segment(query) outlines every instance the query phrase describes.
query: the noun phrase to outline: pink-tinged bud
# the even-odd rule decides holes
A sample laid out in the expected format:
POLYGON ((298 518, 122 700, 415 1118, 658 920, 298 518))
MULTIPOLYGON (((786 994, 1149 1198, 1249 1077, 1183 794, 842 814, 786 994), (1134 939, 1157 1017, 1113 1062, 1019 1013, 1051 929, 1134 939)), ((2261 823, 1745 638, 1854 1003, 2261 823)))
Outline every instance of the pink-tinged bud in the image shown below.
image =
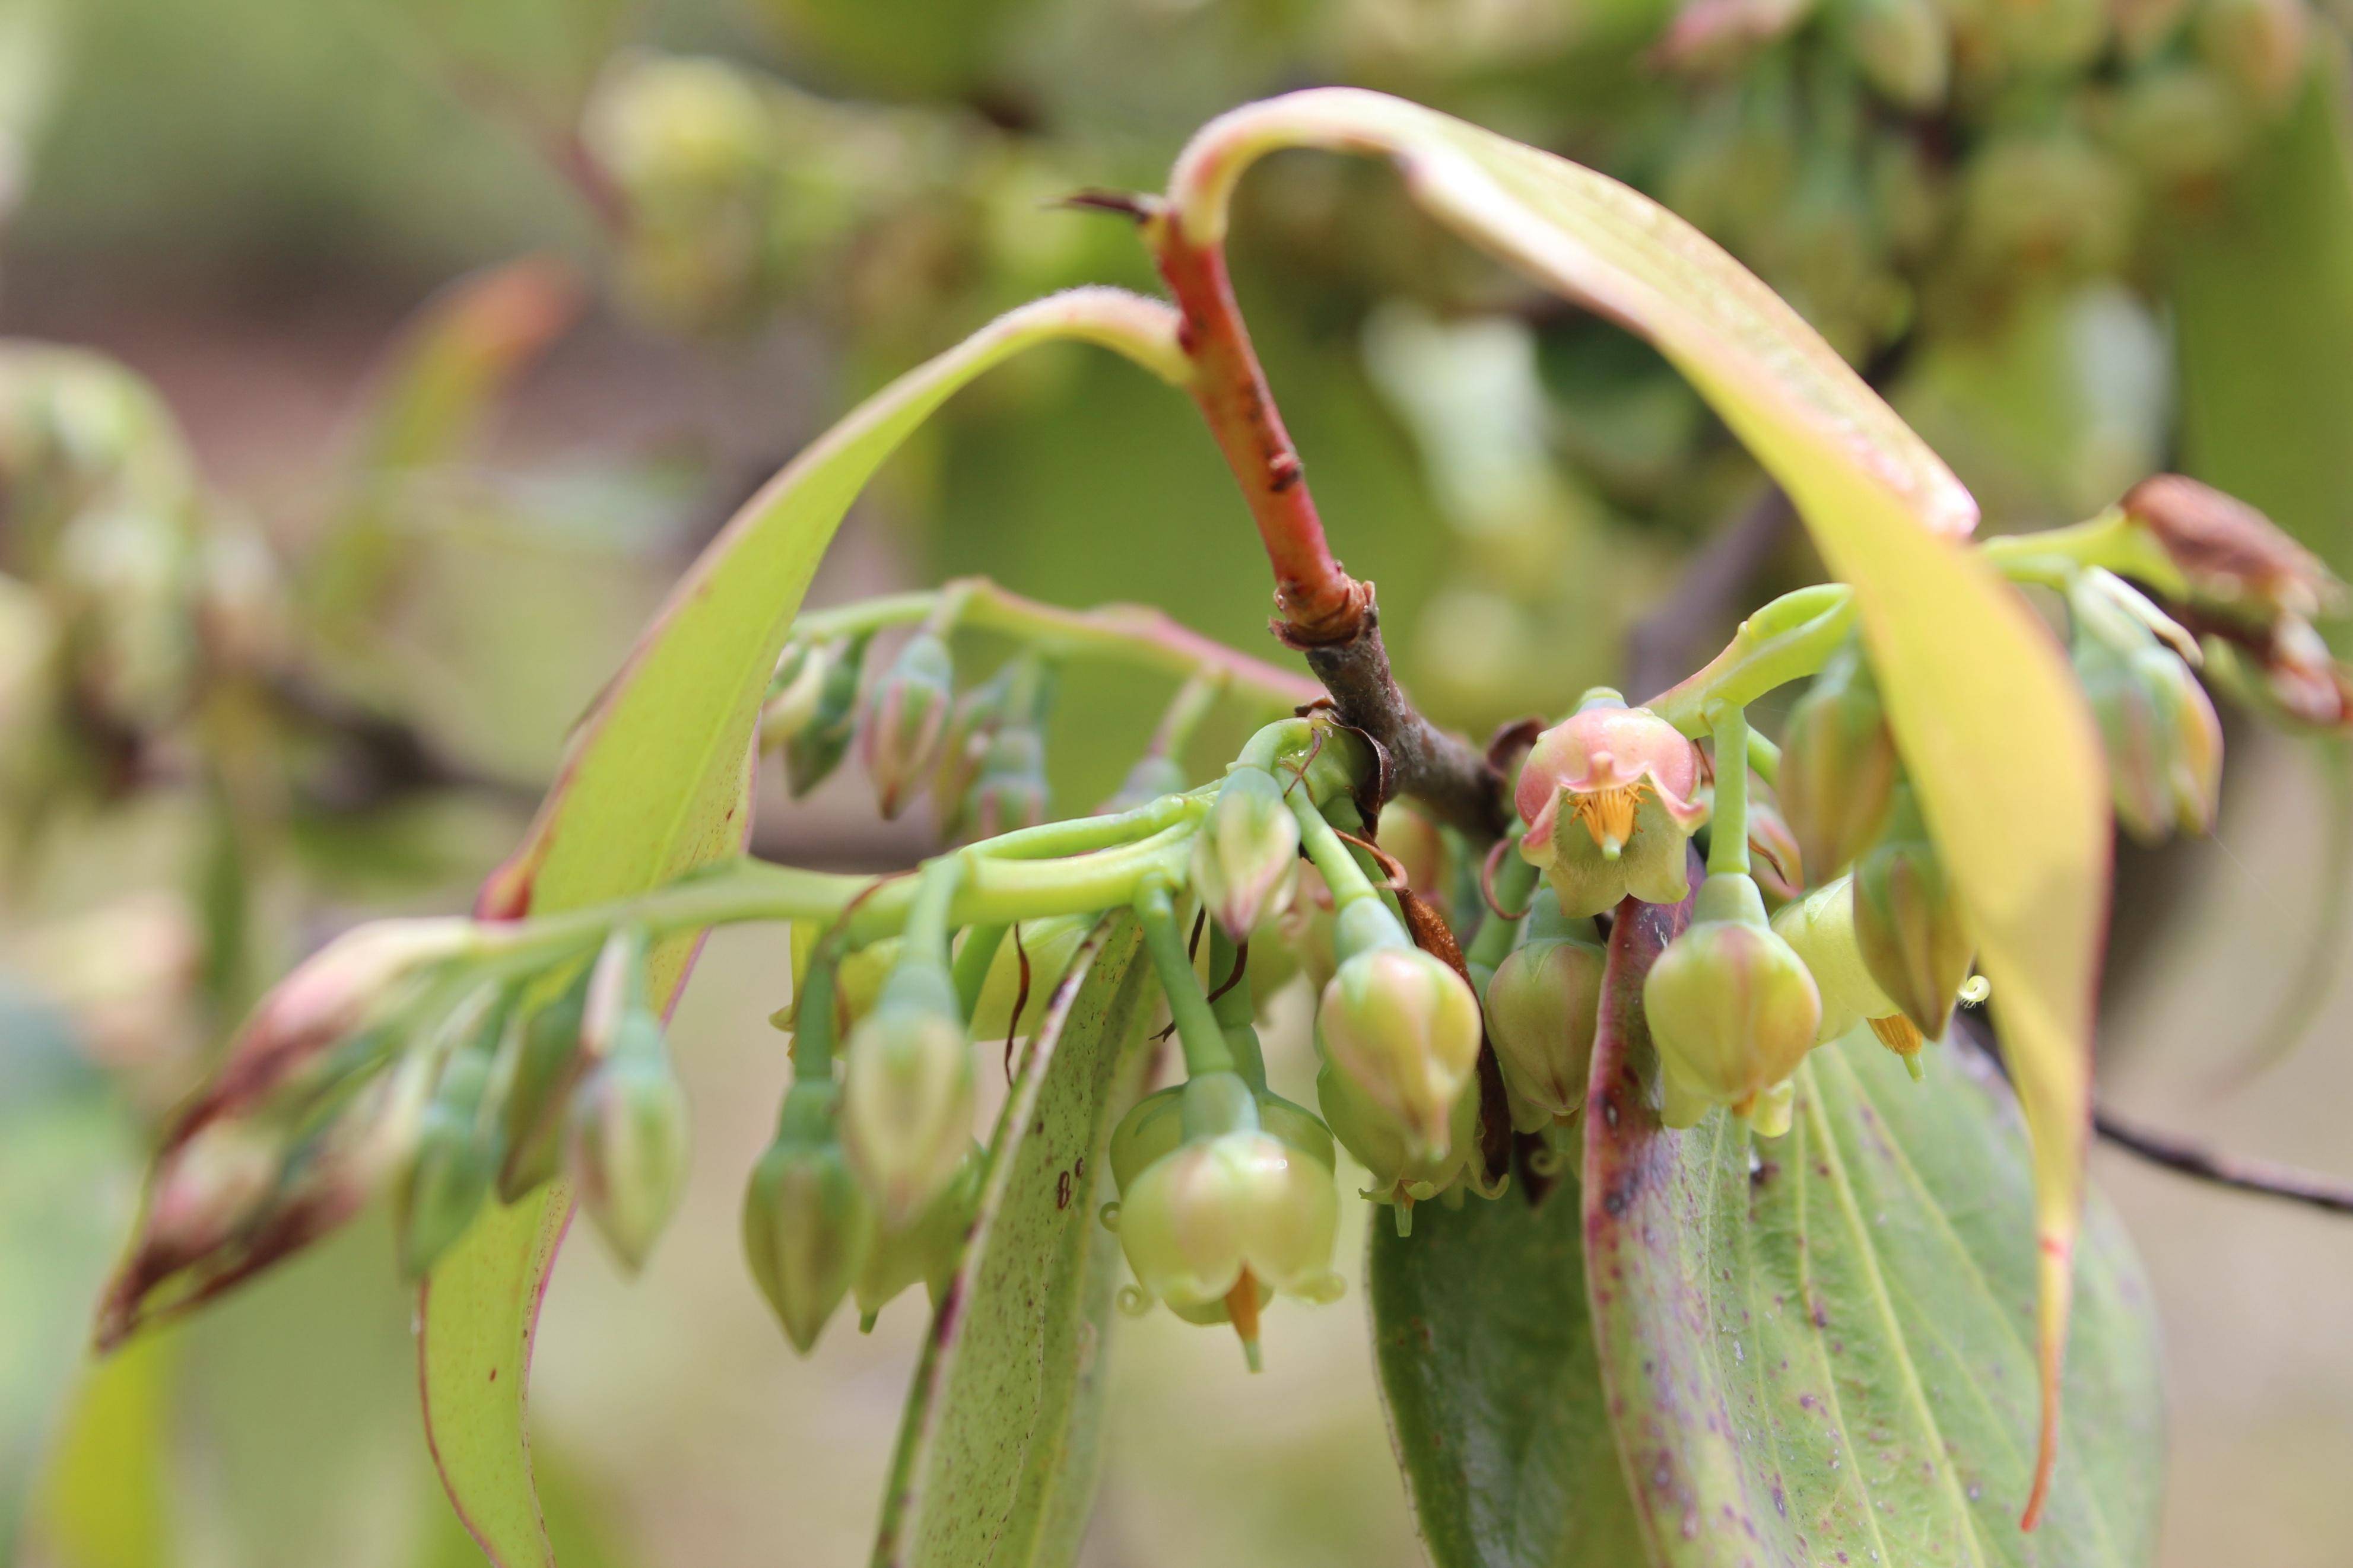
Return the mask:
POLYGON ((980 1193, 987 1168, 987 1152, 969 1141, 945 1188, 905 1227, 881 1226, 853 1287, 864 1331, 871 1329, 882 1308, 913 1284, 923 1283, 936 1310, 960 1262, 965 1244, 977 1213, 980 1193))
POLYGON ((158 1162, 140 1242, 155 1265, 175 1267, 221 1247, 237 1228, 260 1212, 274 1191, 287 1150, 284 1133, 247 1121, 221 1121, 207 1124, 158 1162))
POLYGON ((640 1268, 682 1198, 689 1163, 688 1116, 684 1092, 662 1051, 629 1049, 603 1061, 581 1082, 574 1099, 569 1123, 567 1165, 584 1206, 619 1260, 631 1272, 640 1268))
MULTIPOLYGON (((2282 716, 2296 723, 2339 733, 2353 728, 2353 673, 2332 655, 2325 640, 2308 622, 2284 616, 2272 629, 2269 638, 2248 651, 2262 683, 2260 692, 2277 704, 2282 716)), ((2225 645, 2234 659, 2239 652, 2235 645, 2225 645)))
POLYGON ((1271 773, 1258 767, 1238 766, 1229 773, 1192 842, 1190 880, 1204 907, 1235 942, 1246 942, 1261 919, 1273 910, 1284 879, 1296 863, 1301 841, 1300 827, 1280 784, 1271 773))
POLYGON ((744 1250, 751 1272, 799 1353, 811 1352, 825 1324, 849 1292, 874 1244, 876 1227, 871 1204, 848 1163, 835 1129, 838 1092, 829 1082, 797 1084, 789 1093, 777 1136, 754 1168, 747 1188, 742 1220, 744 1250))
POLYGON ((970 825, 976 838, 987 839, 1040 824, 1047 819, 1050 800, 1043 734, 1025 723, 1002 728, 992 741, 979 774, 972 783, 960 816, 970 825))
POLYGON ((945 978, 902 969, 871 1014, 855 1025, 846 1046, 842 1131, 850 1162, 874 1199, 886 1229, 904 1228, 947 1187, 970 1144, 976 1096, 974 1056, 945 978))
POLYGON ((1599 689, 1586 697, 1577 712, 1539 737, 1523 765, 1514 795, 1525 828, 1521 847, 1522 857, 1543 870, 1566 916, 1588 916, 1606 912, 1630 895, 1647 902, 1674 904, 1689 894, 1685 843, 1707 814, 1698 798, 1701 767, 1699 751, 1690 740, 1647 709, 1628 709, 1615 692, 1599 689))
POLYGON ((1792 708, 1782 738, 1782 756, 1776 795, 1780 810, 1797 843, 1806 869, 1816 878, 1828 878, 1843 869, 1876 838, 1884 823, 1898 774, 1898 759, 1877 690, 1858 649, 1851 647, 1835 656, 1792 708))
POLYGON ((1597 943, 1565 938, 1535 938, 1507 955, 1489 983, 1485 1001, 1488 1032, 1509 1090, 1527 1104, 1555 1120, 1572 1117, 1584 1104, 1599 1016, 1601 979, 1607 955, 1597 943))
POLYGON ((1942 863, 1927 837, 1907 789, 1900 794, 1888 837, 1861 858, 1852 876, 1857 943, 1873 979, 1926 1038, 1940 1038, 1974 958, 1974 949, 1942 863))
POLYGON ((336 1045, 354 1036, 391 1001, 397 990, 435 966, 474 951, 480 938, 476 925, 461 918, 376 921, 344 932, 305 962, 264 996, 245 1022, 211 1082, 181 1119, 183 1126, 192 1126, 254 1103, 279 1089, 336 1045))
POLYGON ((1747 781, 1747 832, 1753 876, 1764 892, 1783 902, 1800 896, 1806 885, 1805 861, 1794 834, 1778 806, 1774 792, 1752 773, 1747 781))
POLYGON ((1434 1159, 1450 1147, 1454 1110, 1473 1080, 1482 1037, 1479 1005, 1467 983, 1442 961, 1412 946, 1381 946, 1361 951, 1343 963, 1323 991, 1316 1023, 1326 1055, 1376 1105, 1400 1121, 1418 1153, 1434 1159))
POLYGON ((2306 620, 2342 606, 2346 588, 2322 562, 2254 507, 2193 479, 2168 473, 2141 481, 2118 504, 2125 516, 2151 537, 2183 576, 2192 598, 2202 608, 2234 613, 2263 625, 2284 615, 2306 620))
POLYGON ((1224 1305, 1255 1364, 1255 1322, 1261 1288, 1321 1302, 1336 1297, 1340 1284, 1330 1265, 1338 1225, 1338 1197, 1330 1170, 1264 1131, 1235 1131, 1187 1142, 1152 1163, 1121 1193, 1118 1236, 1141 1289, 1179 1310, 1224 1305))
POLYGON ((2078 679, 2102 731, 2116 817, 2128 832, 2146 842, 2159 842, 2176 831, 2200 835, 2211 830, 2219 798, 2222 740, 2219 720, 2201 685, 2177 653, 2152 644, 2122 654, 2095 643, 2079 641, 2075 653, 2078 679))
POLYGON ((1759 1109, 1771 1090, 1793 1073, 1815 1043, 1823 1008, 1819 990, 1802 960, 1767 923, 1760 895, 1752 880, 1741 875, 1709 875, 1700 890, 1692 924, 1662 952, 1644 982, 1644 1009, 1669 1086, 1669 1124, 1684 1121, 1693 1107, 1721 1104, 1746 1117, 1759 1109))
POLYGON ((910 639, 868 694, 860 727, 861 757, 884 817, 894 817, 938 767, 953 696, 954 664, 944 638, 923 630, 910 639))

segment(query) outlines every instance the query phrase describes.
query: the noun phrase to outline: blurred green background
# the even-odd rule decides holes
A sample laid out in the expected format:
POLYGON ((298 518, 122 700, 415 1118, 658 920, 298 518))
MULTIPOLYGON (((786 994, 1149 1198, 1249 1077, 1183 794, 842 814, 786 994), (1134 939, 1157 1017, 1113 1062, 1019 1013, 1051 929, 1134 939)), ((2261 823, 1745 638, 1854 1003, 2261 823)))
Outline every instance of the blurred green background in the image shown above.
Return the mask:
MULTIPOLYGON (((1153 189, 1193 126, 1250 96, 1335 80, 1397 90, 1616 172, 1692 216, 1786 292, 1924 428, 2004 529, 2084 517, 2147 471, 2181 466, 2254 499, 2343 570, 2353 510, 2353 222, 2341 18, 2294 0, 0 0, 0 1557, 58 1567, 467 1563, 477 1556, 438 1497, 416 1420, 409 1310, 378 1218, 90 1374, 85 1315, 131 1214, 146 1140, 257 988, 343 925, 384 910, 457 908, 516 836, 565 734, 670 580, 746 492, 865 391, 1021 298, 1083 280, 1152 283, 1122 221, 1055 205, 1078 188, 1153 189)), ((1379 169, 1285 156, 1245 188, 1234 253, 1242 300, 1345 560, 1377 583, 1400 670, 1431 710, 1474 731, 1624 674, 1630 621, 1752 495, 1756 473, 1662 363, 1606 325, 1534 296, 1413 218, 1379 169)), ((575 1247, 557 1270, 533 1388, 534 1448, 558 1549, 579 1566, 860 1562, 922 1321, 910 1302, 804 1363, 790 1356, 737 1257, 737 1200, 784 1083, 776 932, 716 938, 675 1024, 699 1143, 688 1206, 641 1281, 575 1247)), ((814 603, 976 571, 1058 602, 1137 596, 1268 658, 1266 574, 1214 449, 1180 399, 1107 358, 1059 348, 984 382, 890 468, 827 563, 814 603)), ((2158 1283, 2175 1415, 2164 1562, 2332 1568, 2353 1559, 2352 1231, 2101 1155, 2095 1161, 2158 1283)), ((2132 858, 2102 1049, 2110 1097, 2221 1144, 2353 1174, 2346 1000, 2283 1067, 2229 1094, 2212 1089, 2296 974, 2344 868, 2316 850, 2346 810, 2310 746, 2238 728, 2221 833, 2158 862, 2132 858)), ((1109 1458, 1089 1561, 1166 1568, 1240 1561, 1353 1568, 1417 1562, 1355 1302, 1271 1319, 1266 1375, 1166 1314, 1122 1326, 1109 1458)), ((878 869, 925 852, 925 824, 880 824, 854 779, 764 805, 763 853, 878 869)), ((1074 672, 1057 718, 1056 786, 1070 811, 1110 792, 1163 695, 1074 672)), ((1788 540, 1753 574, 1755 596, 1815 570, 1788 540)), ((1309 1076, 1296 996, 1276 1078, 1309 1076)))

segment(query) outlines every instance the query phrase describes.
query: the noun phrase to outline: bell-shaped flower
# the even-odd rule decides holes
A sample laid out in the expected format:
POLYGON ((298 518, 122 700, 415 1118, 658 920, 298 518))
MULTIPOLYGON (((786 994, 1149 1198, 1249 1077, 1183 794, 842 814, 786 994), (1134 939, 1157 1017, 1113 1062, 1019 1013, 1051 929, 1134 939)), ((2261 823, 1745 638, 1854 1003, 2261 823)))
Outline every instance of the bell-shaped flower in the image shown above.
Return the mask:
POLYGON ((1484 1001, 1489 1036, 1507 1086, 1513 1095, 1553 1121, 1572 1117, 1585 1102, 1607 954, 1598 943, 1567 937, 1534 937, 1506 955, 1490 981, 1484 1001))
POLYGON ((874 1008, 851 1030, 844 1054, 842 1133, 852 1165, 873 1195, 885 1227, 902 1228, 946 1188, 969 1147, 976 1091, 973 1051, 956 1013, 954 992, 944 973, 902 969, 893 975, 874 1008))
POLYGON ((1746 1117, 1765 1104, 1767 1094, 1791 1075, 1815 1044, 1823 1009, 1819 989, 1802 960, 1767 924, 1756 884, 1743 874, 1708 876, 1698 896, 1693 923, 1660 954, 1644 983, 1644 1010, 1668 1085, 1668 1124, 1687 1124, 1694 1109, 1722 1104, 1746 1117))
POLYGON ((1409 1126, 1367 1097, 1354 1080, 1327 1059, 1317 1075, 1317 1102, 1335 1138, 1368 1173, 1372 1182, 1363 1195, 1393 1206, 1398 1233, 1410 1234, 1412 1205, 1440 1196, 1467 1176, 1480 1128, 1480 1095, 1476 1080, 1456 1101, 1451 1116, 1445 1146, 1434 1152, 1422 1149, 1409 1126))
POLYGON ((1941 1038, 1976 952, 1942 862, 1906 788, 1900 790, 1887 837, 1862 857, 1853 871, 1853 921, 1858 945, 1872 978, 1926 1038, 1941 1038))
POLYGON ((1698 796, 1702 763, 1695 744, 1648 709, 1629 709, 1616 692, 1597 688, 1570 717, 1540 735, 1523 765, 1514 796, 1525 826, 1520 853, 1543 871, 1567 916, 1606 912, 1630 894, 1649 903, 1676 904, 1690 892, 1684 844, 1707 814, 1698 796))
POLYGON ((1311 1300, 1330 1300, 1337 1283, 1331 1262, 1338 1224, 1338 1196, 1330 1170, 1264 1131, 1239 1131, 1189 1141, 1148 1165, 1122 1193, 1118 1235, 1139 1284, 1146 1293, 1181 1310, 1224 1304, 1254 1365, 1260 1288, 1311 1300))
POLYGON ((1402 1123, 1418 1154, 1433 1158, 1449 1148, 1454 1109, 1475 1076, 1482 1033, 1479 1005, 1468 983, 1443 961, 1411 945, 1368 947, 1344 961, 1323 990, 1315 1024, 1326 1056, 1377 1106, 1402 1123))
POLYGON ((1822 1018, 1816 1039, 1824 1044, 1845 1034, 1859 1022, 1868 1023, 1875 1037, 1917 1074, 1917 1055, 1926 1042, 1924 1036, 1875 980, 1863 958, 1855 930, 1852 877, 1841 877, 1775 912, 1771 926, 1799 955, 1815 979, 1821 998, 1822 1018))

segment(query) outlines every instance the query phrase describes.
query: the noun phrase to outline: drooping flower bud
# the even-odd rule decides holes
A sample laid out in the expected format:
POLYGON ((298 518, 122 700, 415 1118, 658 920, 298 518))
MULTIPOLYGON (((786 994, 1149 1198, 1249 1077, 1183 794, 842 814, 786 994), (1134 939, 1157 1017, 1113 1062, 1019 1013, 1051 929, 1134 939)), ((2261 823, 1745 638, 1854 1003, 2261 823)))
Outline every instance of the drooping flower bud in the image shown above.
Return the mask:
POLYGON ((860 689, 871 636, 863 634, 825 649, 825 669, 814 712, 800 727, 783 739, 788 792, 796 798, 807 795, 829 776, 846 754, 857 726, 860 689))
POLYGON ((1422 1151, 1410 1126, 1377 1104, 1327 1057, 1317 1075, 1317 1103, 1335 1137, 1370 1174, 1372 1184, 1364 1195, 1395 1207, 1398 1233, 1409 1234, 1412 1205, 1440 1196, 1465 1176, 1477 1143, 1480 1122, 1480 1091, 1475 1077, 1453 1105, 1443 1149, 1422 1151))
POLYGON ((743 1212, 744 1247, 752 1273, 797 1352, 809 1353, 828 1320, 849 1294, 875 1242, 875 1223, 870 1200, 850 1169, 836 1132, 838 1091, 830 1082, 797 1083, 788 1094, 778 1133, 752 1173, 743 1212))
MULTIPOLYGON (((1238 1075, 1206 1074, 1143 1097, 1122 1119, 1107 1145, 1114 1183, 1124 1192, 1145 1169, 1193 1137, 1202 1136, 1201 1091, 1192 1086, 1238 1075), (1185 1116, 1189 1089, 1196 1105, 1193 1130, 1188 1133, 1185 1116)), ((1227 1113, 1245 1131, 1253 1125, 1331 1172, 1335 1163, 1334 1134, 1314 1114, 1264 1088, 1245 1085, 1251 1119, 1227 1113)), ((1218 1127, 1213 1131, 1232 1131, 1235 1127, 1218 1127)))
POLYGON ((2165 474, 2141 481, 2125 495, 2118 505, 2125 516, 2154 540, 2182 575, 2200 609, 2234 614, 2264 626, 2282 616, 2308 620, 2342 605, 2346 588, 2320 560, 2255 508, 2226 493, 2180 475, 2165 474))
POLYGON ((1488 1033, 1509 1091, 1550 1119, 1562 1120, 1574 1115, 1585 1103, 1607 953, 1591 937, 1589 922, 1585 935, 1532 935, 1499 964, 1484 996, 1488 1033))
POLYGON ((806 731, 817 718, 837 650, 804 642, 795 642, 785 650, 771 679, 759 716, 757 746, 764 752, 776 751, 806 731))
POLYGON ((575 1091, 567 1126, 567 1169, 592 1219, 622 1264, 633 1271, 641 1266, 682 1197, 689 1163, 688 1113, 684 1092, 670 1066, 657 1019, 647 1010, 635 1009, 611 1052, 587 1073, 575 1091))
POLYGON ((1187 1141, 1147 1167, 1122 1192, 1118 1237, 1143 1290, 1179 1310, 1225 1305, 1255 1365, 1259 1288, 1321 1301, 1336 1294, 1331 1258, 1338 1225, 1338 1197, 1330 1171, 1271 1134, 1257 1130, 1187 1141))
POLYGON ((1947 876, 1906 788, 1900 791, 1886 838, 1863 856, 1853 873, 1855 930, 1858 944, 1873 979, 1926 1038, 1940 1038, 1975 953, 1947 876))
POLYGON ((1692 924, 1660 954, 1644 983, 1644 1009, 1670 1089, 1668 1123, 1683 1123, 1691 1106, 1724 1105, 1746 1117, 1757 1110, 1769 1091, 1793 1073, 1815 1043, 1822 1009, 1820 993, 1805 964, 1767 922, 1757 888, 1746 875, 1709 875, 1698 894, 1692 924))
POLYGON ((1793 831, 1779 809, 1775 792, 1752 772, 1746 781, 1746 826, 1752 873, 1763 891, 1782 902, 1800 896, 1806 884, 1805 862, 1793 831))
POLYGON ((1427 899, 1445 900, 1452 891, 1455 866, 1452 851, 1443 829, 1430 815, 1409 801, 1398 799, 1381 808, 1376 839, 1380 848, 1397 860, 1409 888, 1427 899))
POLYGON ((419 1122, 414 1152, 397 1193, 400 1263, 405 1279, 420 1280, 470 1225, 491 1193, 502 1152, 499 1107, 491 1103, 500 1044, 512 1019, 509 1005, 493 995, 475 999, 452 1022, 461 1035, 451 1049, 419 1122))
POLYGON ((2146 842, 2159 842, 2176 831, 2199 835, 2210 831, 2219 801, 2222 738, 2219 720, 2203 688, 2177 653, 2154 643, 2123 653, 2088 640, 2078 640, 2074 656, 2078 679, 2101 729, 2116 816, 2128 832, 2146 842))
POLYGON ((1325 1051, 1334 1065, 1351 1078, 1370 1100, 1400 1121, 1418 1153, 1434 1159, 1451 1142, 1453 1111, 1474 1078, 1482 1037, 1479 1005, 1467 983, 1440 959, 1412 946, 1384 946, 1359 951, 1343 962, 1323 992, 1315 1023, 1325 1051))
POLYGON ((1001 727, 990 743, 984 763, 967 792, 959 815, 978 838, 985 839, 1042 823, 1048 816, 1050 795, 1046 768, 1045 737, 1038 729, 1022 722, 1001 727))
POLYGON ((502 1111, 504 1153, 499 1173, 498 1192, 501 1202, 512 1203, 559 1174, 563 1163, 564 1131, 572 1092, 591 1058, 583 1046, 583 1030, 591 972, 585 970, 559 994, 524 1014, 520 1023, 522 1037, 512 1084, 502 1111))
POLYGON ((1604 913, 1629 894, 1648 902, 1672 904, 1689 894, 1685 842, 1706 815, 1697 797, 1701 759, 1694 744, 1647 709, 1629 709, 1616 692, 1599 688, 1586 696, 1574 714, 1539 737, 1522 767, 1515 794, 1519 813, 1527 826, 1520 846, 1523 858, 1542 869, 1567 916, 1604 913))
POLYGON ((881 1310, 908 1287, 922 1282, 936 1309, 959 1264, 965 1240, 976 1214, 987 1167, 987 1152, 967 1138, 946 1186, 907 1226, 880 1226, 854 1286, 862 1331, 871 1329, 881 1310))
POLYGON ((1855 932, 1852 877, 1841 877, 1774 913, 1772 927, 1797 952, 1815 979, 1821 998, 1822 1018, 1816 1039, 1823 1044, 1841 1037, 1860 1022, 1868 1023, 1876 1037, 1917 1073, 1916 1058, 1926 1040, 1870 973, 1855 932))
POLYGON ((1851 645, 1834 656, 1791 710, 1782 738, 1782 755, 1776 794, 1781 812, 1797 841, 1805 868, 1814 878, 1828 878, 1843 869, 1874 840, 1884 822, 1897 776, 1898 760, 1878 693, 1858 647, 1851 645))
POLYGON ((970 1143, 976 1090, 973 1052, 956 1012, 954 987, 944 973, 929 967, 902 966, 894 973, 871 1013, 858 1022, 848 1038, 841 1131, 853 1167, 874 1198, 885 1229, 905 1228, 949 1184, 970 1143))
POLYGON ((1284 879, 1298 858, 1301 831, 1279 781, 1263 768, 1238 765, 1229 773, 1192 842, 1189 879, 1207 910, 1234 942, 1245 942, 1264 915, 1273 908, 1284 879))
POLYGON ((912 636, 867 695, 859 726, 862 763, 874 787, 881 815, 893 819, 938 766, 953 695, 954 665, 945 640, 927 628, 912 636))
POLYGON ((191 1126, 279 1091, 337 1045, 353 1037, 410 983, 475 949, 480 936, 471 921, 456 918, 382 921, 355 928, 335 939, 279 983, 251 1012, 204 1093, 182 1117, 191 1126))

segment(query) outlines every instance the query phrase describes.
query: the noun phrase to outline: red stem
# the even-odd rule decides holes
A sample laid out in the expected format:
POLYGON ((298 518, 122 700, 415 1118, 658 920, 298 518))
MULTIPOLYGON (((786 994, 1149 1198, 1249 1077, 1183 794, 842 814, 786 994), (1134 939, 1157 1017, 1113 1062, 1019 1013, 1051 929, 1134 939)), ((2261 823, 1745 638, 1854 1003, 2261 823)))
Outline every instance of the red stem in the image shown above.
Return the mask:
POLYGON ((1285 429, 1235 301, 1221 245, 1197 246, 1184 238, 1179 225, 1164 216, 1153 219, 1150 235, 1156 260, 1182 316, 1179 342, 1198 369, 1191 390, 1248 502, 1275 576, 1282 638, 1296 647, 1324 647, 1351 641, 1362 626, 1370 594, 1333 558, 1295 447, 1285 429))

